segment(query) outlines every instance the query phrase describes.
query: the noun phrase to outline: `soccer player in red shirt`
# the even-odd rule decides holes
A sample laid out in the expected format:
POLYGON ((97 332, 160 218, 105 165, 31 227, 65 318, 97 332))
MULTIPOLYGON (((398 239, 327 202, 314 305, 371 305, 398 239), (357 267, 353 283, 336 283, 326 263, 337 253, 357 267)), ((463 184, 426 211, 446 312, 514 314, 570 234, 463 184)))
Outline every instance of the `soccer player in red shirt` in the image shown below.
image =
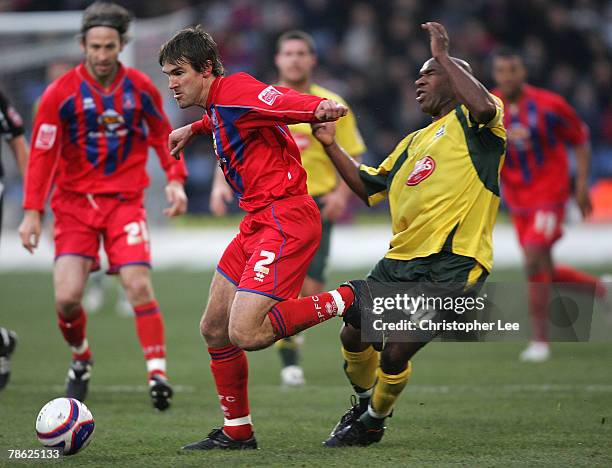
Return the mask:
POLYGON ((588 184, 590 156, 589 133, 588 128, 564 98, 552 92, 526 84, 526 69, 519 54, 509 49, 499 50, 493 60, 493 75, 497 88, 492 92, 503 100, 506 111, 504 119, 508 140, 506 161, 501 174, 503 196, 511 214, 524 255, 529 285, 529 303, 533 326, 534 339, 519 358, 524 361, 540 362, 548 359, 550 354, 547 332, 547 324, 549 293, 547 286, 554 282, 571 283, 577 287, 584 286, 591 287, 600 298, 606 295, 606 288, 599 279, 567 266, 555 265, 552 256, 552 247, 561 236, 566 203, 570 194, 569 164, 566 146, 572 147, 576 156, 576 169, 575 198, 583 216, 588 216, 591 211, 588 184))
POLYGON ((223 428, 214 430, 202 441, 187 445, 186 449, 208 450, 217 448, 254 449, 257 445, 252 428, 247 392, 248 364, 244 350, 262 349, 281 339, 336 316, 342 316, 355 297, 349 286, 297 300, 308 267, 319 245, 321 230, 319 210, 307 191, 305 171, 301 164, 299 150, 287 127, 290 123, 335 121, 347 113, 346 107, 329 100, 279 87, 269 86, 244 73, 225 77, 214 39, 199 27, 181 30, 161 48, 158 60, 181 109, 196 105, 206 109, 202 120, 173 131, 169 140, 172 153, 177 155, 195 134, 212 134, 217 158, 227 181, 239 199, 239 205, 247 214, 241 223, 239 234, 231 241, 219 262, 211 284, 208 302, 200 327, 211 357, 211 368, 225 419, 223 428))
POLYGON ((167 147, 167 138, 172 128, 162 108, 161 96, 149 78, 137 70, 124 67, 117 58, 124 45, 131 17, 127 10, 115 4, 96 2, 86 9, 83 16, 80 41, 85 57, 84 62, 50 84, 42 96, 33 131, 33 138, 24 191, 24 218, 19 229, 23 246, 32 253, 38 244, 41 230, 41 219, 49 189, 55 183, 51 204, 55 219, 54 233, 55 249, 54 279, 55 301, 59 327, 72 352, 72 361, 68 373, 66 396, 83 400, 86 395, 92 364, 92 355, 86 336, 86 313, 80 305, 89 271, 99 268, 98 250, 102 238, 110 267, 108 274, 118 274, 135 313, 136 329, 146 361, 150 394, 154 406, 161 411, 169 407, 172 392, 166 376, 165 345, 163 320, 153 290, 150 272, 150 245, 142 193, 150 182, 145 168, 149 146, 155 148, 168 179, 165 190, 170 207, 164 211, 169 217, 184 213, 187 205, 183 184, 187 174, 184 164, 171 157, 167 147))

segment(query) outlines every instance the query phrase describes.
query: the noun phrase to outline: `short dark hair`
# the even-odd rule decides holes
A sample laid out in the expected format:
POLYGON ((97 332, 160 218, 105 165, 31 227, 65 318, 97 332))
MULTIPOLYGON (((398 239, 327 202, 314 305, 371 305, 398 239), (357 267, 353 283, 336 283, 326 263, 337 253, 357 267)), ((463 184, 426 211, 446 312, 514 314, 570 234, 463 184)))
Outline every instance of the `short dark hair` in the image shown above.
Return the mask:
POLYGON ((80 34, 80 39, 84 40, 87 31, 94 27, 103 26, 113 28, 119 33, 121 40, 125 43, 128 39, 127 32, 132 18, 132 14, 122 6, 108 2, 96 1, 84 10, 82 20, 80 34))
POLYGON ((498 58, 503 58, 507 59, 512 58, 518 58, 523 63, 523 58, 521 52, 513 47, 504 46, 495 50, 493 54, 493 59, 498 58))
POLYGON ((306 43, 308 47, 311 54, 316 54, 316 49, 315 42, 312 36, 304 31, 298 30, 292 30, 284 33, 277 39, 276 48, 277 54, 281 48, 283 43, 289 40, 300 40, 306 43))
POLYGON ((161 47, 159 54, 159 63, 162 67, 166 63, 176 64, 175 65, 187 63, 198 72, 202 72, 206 67, 209 62, 212 66, 212 72, 214 76, 223 76, 224 72, 224 68, 219 56, 217 45, 210 34, 204 31, 200 24, 196 26, 183 29, 178 32, 161 47))

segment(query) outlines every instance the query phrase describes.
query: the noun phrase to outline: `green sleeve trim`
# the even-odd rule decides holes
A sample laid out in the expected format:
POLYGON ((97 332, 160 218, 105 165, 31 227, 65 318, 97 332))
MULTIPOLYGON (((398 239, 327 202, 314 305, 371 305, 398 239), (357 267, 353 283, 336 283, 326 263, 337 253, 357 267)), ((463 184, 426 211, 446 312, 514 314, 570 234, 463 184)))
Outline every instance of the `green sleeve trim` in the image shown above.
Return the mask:
POLYGON ((479 128, 470 126, 464 113, 460 105, 455 109, 455 113, 462 127, 466 140, 471 161, 477 173, 479 178, 487 189, 498 196, 500 195, 499 182, 499 171, 500 161, 505 153, 506 144, 505 139, 496 136, 490 128, 486 127, 479 128))
POLYGON ((387 190, 387 174, 378 174, 374 175, 370 173, 363 169, 360 169, 359 172, 360 177, 364 183, 368 197, 371 197, 379 193, 387 190))

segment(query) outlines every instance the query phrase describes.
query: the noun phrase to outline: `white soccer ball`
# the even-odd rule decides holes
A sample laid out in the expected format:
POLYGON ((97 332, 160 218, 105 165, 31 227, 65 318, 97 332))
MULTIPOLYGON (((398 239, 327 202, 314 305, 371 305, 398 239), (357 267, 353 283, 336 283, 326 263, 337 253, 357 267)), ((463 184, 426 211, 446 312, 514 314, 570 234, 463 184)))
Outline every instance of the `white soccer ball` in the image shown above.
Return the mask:
POLYGON ((94 420, 92 414, 85 404, 73 398, 57 398, 47 403, 39 412, 36 422, 36 429, 38 440, 46 447, 60 449, 64 455, 73 455, 86 447, 92 439, 94 430, 94 420))

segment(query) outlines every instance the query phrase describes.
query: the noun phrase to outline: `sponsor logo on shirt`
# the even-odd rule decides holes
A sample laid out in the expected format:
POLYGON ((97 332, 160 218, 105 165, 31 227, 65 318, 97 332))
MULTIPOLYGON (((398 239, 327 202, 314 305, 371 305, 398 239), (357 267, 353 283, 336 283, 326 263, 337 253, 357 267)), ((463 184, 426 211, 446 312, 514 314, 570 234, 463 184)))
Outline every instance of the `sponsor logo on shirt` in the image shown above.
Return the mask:
POLYGON ((436 139, 444 135, 445 131, 445 125, 442 125, 435 134, 433 139, 435 140, 436 139))
POLYGON ((258 97, 259 100, 268 105, 271 106, 273 105, 275 101, 282 93, 272 86, 268 86, 268 87, 261 91, 258 97))
POLYGON ((113 109, 106 109, 98 118, 98 123, 106 128, 107 131, 111 132, 115 132, 126 123, 123 116, 113 109))
POLYGON ((531 147, 531 136, 530 129, 519 122, 515 123, 511 123, 507 128, 507 138, 510 143, 516 145, 519 151, 528 151, 531 147))
POLYGON ((435 161, 429 156, 425 156, 417 161, 413 170, 407 179, 406 185, 411 186, 417 185, 421 182, 427 178, 434 172, 436 165, 435 161))
POLYGON ((35 142, 35 148, 43 150, 47 150, 52 148, 54 144, 57 134, 57 125, 45 123, 43 123, 39 128, 35 142))

